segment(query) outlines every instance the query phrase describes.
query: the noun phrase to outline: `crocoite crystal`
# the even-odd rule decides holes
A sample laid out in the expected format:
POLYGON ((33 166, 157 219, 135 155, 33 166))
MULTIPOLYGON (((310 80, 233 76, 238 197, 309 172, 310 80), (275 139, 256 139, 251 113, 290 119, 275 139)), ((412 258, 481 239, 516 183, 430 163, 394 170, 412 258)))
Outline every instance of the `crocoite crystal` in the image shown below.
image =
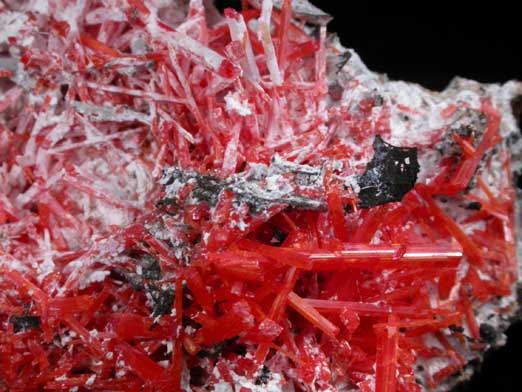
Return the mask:
POLYGON ((241 13, 228 8, 221 16, 210 2, 147 0, 37 0, 20 2, 0 3, 0 391, 301 391, 402 391, 445 390, 471 372, 471 365, 487 348, 504 343, 503 332, 517 308, 515 296, 518 274, 514 220, 516 199, 512 180, 512 149, 519 137, 515 107, 522 94, 522 84, 486 85, 458 78, 441 94, 370 72, 352 50, 345 49, 325 28, 330 17, 304 1, 244 1, 241 13))

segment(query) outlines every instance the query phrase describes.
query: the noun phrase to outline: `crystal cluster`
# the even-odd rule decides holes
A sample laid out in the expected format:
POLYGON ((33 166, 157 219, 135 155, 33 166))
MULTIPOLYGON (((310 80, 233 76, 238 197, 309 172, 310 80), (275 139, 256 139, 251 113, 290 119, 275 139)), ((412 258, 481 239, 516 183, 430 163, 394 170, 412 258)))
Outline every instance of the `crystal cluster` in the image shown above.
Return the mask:
POLYGON ((244 0, 241 12, 227 8, 222 15, 208 1, 118 0, 90 1, 72 0, 0 1, 0 390, 5 391, 344 391, 402 391, 445 390, 467 376, 486 349, 504 343, 503 331, 517 310, 516 289, 519 280, 515 228, 515 190, 512 179, 519 134, 521 84, 485 85, 457 78, 440 94, 369 72, 353 50, 346 49, 325 29, 330 17, 305 1, 244 0))

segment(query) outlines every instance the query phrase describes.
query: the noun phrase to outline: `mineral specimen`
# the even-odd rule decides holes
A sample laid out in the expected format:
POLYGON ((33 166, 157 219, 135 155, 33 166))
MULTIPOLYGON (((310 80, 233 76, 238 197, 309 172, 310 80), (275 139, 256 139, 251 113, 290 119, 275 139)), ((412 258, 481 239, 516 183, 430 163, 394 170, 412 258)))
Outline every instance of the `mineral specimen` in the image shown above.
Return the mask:
POLYGON ((303 0, 244 0, 241 12, 227 8, 221 16, 209 1, 111 0, 86 2, 79 0, 0 1, 0 391, 103 391, 401 391, 446 390, 467 376, 486 350, 504 343, 503 332, 519 308, 516 299, 520 265, 516 254, 514 170, 518 170, 522 84, 486 85, 458 78, 440 94, 370 72, 354 51, 343 47, 325 28, 331 17, 303 0))

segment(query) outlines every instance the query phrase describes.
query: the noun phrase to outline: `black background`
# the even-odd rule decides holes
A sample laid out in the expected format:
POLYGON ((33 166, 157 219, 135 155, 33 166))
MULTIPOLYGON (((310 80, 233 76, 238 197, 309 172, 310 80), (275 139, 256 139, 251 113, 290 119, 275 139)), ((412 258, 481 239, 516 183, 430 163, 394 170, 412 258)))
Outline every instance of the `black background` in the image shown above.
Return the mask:
POLYGON ((452 5, 436 2, 419 2, 415 5, 406 5, 396 1, 385 4, 376 4, 372 2, 362 2, 329 0, 325 1, 315 0, 313 3, 335 17, 329 25, 329 31, 338 33, 344 45, 355 49, 370 69, 388 74, 393 79, 402 79, 416 82, 432 89, 442 90, 455 75, 486 82, 504 82, 511 79, 522 79, 522 12, 514 9, 514 5, 505 5, 500 2, 468 5, 460 5, 460 0, 455 0, 452 5))
MULTIPOLYGON (((355 49, 369 68, 382 73, 387 73, 390 78, 412 81, 434 90, 442 90, 456 75, 484 82, 504 82, 511 79, 522 79, 522 13, 515 8, 516 1, 506 5, 501 2, 469 2, 465 4, 458 0, 454 0, 453 5, 436 2, 420 1, 413 5, 395 1, 378 2, 343 0, 312 0, 313 3, 335 17, 329 25, 329 31, 338 34, 344 46, 355 49)), ((468 383, 456 388, 460 392, 491 391, 498 392, 522 392, 522 324, 518 323, 507 330, 508 342, 506 346, 487 355, 481 371, 468 383)), ((218 7, 232 6, 239 9, 240 1, 217 0, 218 7)))

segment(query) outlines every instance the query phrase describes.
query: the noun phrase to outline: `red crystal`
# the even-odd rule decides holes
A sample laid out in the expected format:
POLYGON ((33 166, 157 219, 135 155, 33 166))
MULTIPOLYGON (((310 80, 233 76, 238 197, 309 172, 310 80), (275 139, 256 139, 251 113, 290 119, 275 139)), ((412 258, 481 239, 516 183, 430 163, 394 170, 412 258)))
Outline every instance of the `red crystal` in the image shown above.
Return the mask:
POLYGON ((462 98, 414 92, 437 103, 427 107, 405 99, 412 87, 387 84, 366 69, 353 51, 346 50, 325 32, 328 16, 305 2, 243 1, 243 11, 205 9, 201 0, 162 2, 135 0, 77 3, 67 0, 51 0, 48 8, 0 9, 0 20, 6 21, 10 58, 0 57, 0 390, 188 391, 223 390, 250 392, 281 389, 310 390, 415 391, 435 387, 463 370, 470 355, 485 348, 478 317, 484 304, 495 304, 497 316, 511 313, 514 305, 502 306, 497 298, 511 299, 518 276, 514 226, 514 195, 504 108, 496 97, 511 89, 522 92, 518 85, 499 92, 490 86, 478 92, 466 84, 462 98), (415 187, 392 175, 395 166, 413 164, 405 153, 423 159, 415 187), (379 196, 390 193, 384 202, 360 203, 362 173, 379 196), (395 162, 383 162, 374 140, 380 139, 395 162), (437 149, 449 150, 430 160, 437 149), (313 35, 309 23, 320 23, 313 35))

